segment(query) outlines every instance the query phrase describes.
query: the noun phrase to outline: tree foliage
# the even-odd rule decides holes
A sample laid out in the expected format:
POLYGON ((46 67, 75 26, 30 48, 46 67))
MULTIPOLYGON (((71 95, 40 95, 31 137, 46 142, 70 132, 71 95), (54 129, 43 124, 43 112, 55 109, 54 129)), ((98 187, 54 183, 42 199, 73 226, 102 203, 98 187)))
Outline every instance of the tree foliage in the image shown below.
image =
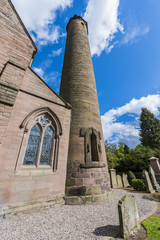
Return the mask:
POLYGON ((136 178, 132 171, 128 171, 128 180, 130 185, 132 185, 132 180, 136 179, 136 178))
POLYGON ((134 149, 130 149, 127 145, 123 143, 119 143, 118 145, 114 144, 109 144, 105 141, 105 146, 108 164, 109 169, 114 168, 118 171, 121 172, 133 171, 134 172, 141 172, 149 167, 150 161, 149 163, 149 158, 153 156, 158 157, 160 156, 160 150, 158 149, 151 149, 150 147, 146 147, 141 144, 137 145, 134 149))
POLYGON ((142 191, 146 190, 146 188, 145 181, 142 179, 133 179, 131 184, 134 190, 138 191, 142 191))
POLYGON ((160 149, 160 120, 157 119, 150 111, 143 107, 140 116, 140 140, 142 145, 147 147, 147 146, 151 148, 156 148, 160 149))
POLYGON ((116 168, 117 168, 124 159, 126 155, 127 155, 129 151, 129 147, 125 144, 121 142, 117 145, 118 144, 108 144, 106 140, 105 143, 105 147, 108 163, 109 169, 116 168))
POLYGON ((118 144, 108 144, 106 140, 105 145, 105 146, 109 169, 114 168, 118 171, 121 172, 126 172, 130 170, 134 172, 141 172, 149 167, 150 161, 149 163, 149 158, 153 156, 160 158, 160 120, 157 119, 150 111, 143 107, 140 116, 140 138, 141 144, 138 144, 134 149, 130 149, 125 143, 121 142, 118 144))

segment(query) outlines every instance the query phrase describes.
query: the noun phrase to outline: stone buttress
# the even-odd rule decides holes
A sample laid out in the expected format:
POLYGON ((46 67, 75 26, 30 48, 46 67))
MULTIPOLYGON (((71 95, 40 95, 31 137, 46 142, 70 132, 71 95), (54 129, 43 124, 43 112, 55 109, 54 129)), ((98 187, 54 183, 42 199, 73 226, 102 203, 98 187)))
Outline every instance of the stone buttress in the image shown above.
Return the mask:
POLYGON ((101 122, 94 74, 90 50, 88 38, 88 26, 84 19, 76 15, 69 21, 67 28, 67 37, 65 53, 62 74, 60 92, 60 96, 72 106, 72 111, 70 135, 69 146, 67 170, 66 189, 66 204, 80 204, 92 202, 98 202, 109 201, 112 197, 112 193, 110 187, 110 183, 107 165, 101 122))

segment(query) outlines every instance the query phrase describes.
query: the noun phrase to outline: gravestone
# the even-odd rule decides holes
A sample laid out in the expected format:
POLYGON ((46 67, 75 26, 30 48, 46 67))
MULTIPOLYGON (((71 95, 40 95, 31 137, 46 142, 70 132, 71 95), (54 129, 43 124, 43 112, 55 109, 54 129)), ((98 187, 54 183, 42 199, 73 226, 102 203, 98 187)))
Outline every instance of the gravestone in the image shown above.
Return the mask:
POLYGON ((122 196, 124 197, 119 201, 118 205, 119 219, 121 236, 124 238, 127 238, 132 235, 136 233, 140 227, 140 223, 138 211, 136 200, 134 196, 126 194, 126 195, 122 196))
POLYGON ((160 166, 159 159, 155 157, 152 157, 148 160, 150 160, 150 163, 153 170, 155 174, 156 179, 160 184, 160 166))
POLYGON ((122 179, 120 175, 117 175, 117 183, 119 188, 123 188, 123 186, 122 179))
POLYGON ((123 182, 123 186, 126 187, 130 185, 128 181, 128 177, 127 174, 123 173, 122 178, 123 182))
POLYGON ((143 172, 145 179, 146 184, 148 192, 151 193, 155 193, 155 190, 153 188, 149 175, 147 171, 145 170, 143 170, 143 172))
POLYGON ((150 160, 151 166, 155 173, 155 174, 160 173, 160 168, 159 159, 155 157, 152 157, 148 160, 150 160))
POLYGON ((111 187, 114 188, 118 188, 117 182, 116 171, 115 169, 110 169, 110 173, 111 183, 111 187))
POLYGON ((149 166, 149 173, 151 178, 152 184, 153 182, 153 187, 156 191, 160 191, 160 187, 158 183, 157 182, 154 171, 153 170, 151 166, 149 166))

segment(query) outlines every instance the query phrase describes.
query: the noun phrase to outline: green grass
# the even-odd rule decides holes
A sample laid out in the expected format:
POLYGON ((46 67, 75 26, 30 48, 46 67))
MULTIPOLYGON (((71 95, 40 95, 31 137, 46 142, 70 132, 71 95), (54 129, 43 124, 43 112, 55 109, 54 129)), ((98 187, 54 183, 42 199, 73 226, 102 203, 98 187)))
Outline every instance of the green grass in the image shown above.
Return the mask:
POLYGON ((147 232, 147 236, 146 240, 160 240, 160 217, 151 217, 146 220, 142 222, 142 224, 146 230, 147 232))

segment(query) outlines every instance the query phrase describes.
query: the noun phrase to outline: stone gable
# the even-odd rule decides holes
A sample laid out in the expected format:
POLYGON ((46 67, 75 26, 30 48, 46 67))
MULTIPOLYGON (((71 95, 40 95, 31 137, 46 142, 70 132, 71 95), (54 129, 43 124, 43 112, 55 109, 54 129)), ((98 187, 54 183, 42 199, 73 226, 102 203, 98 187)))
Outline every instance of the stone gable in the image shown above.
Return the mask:
POLYGON ((37 50, 35 45, 28 32, 22 22, 13 5, 10 0, 1 0, 0 3, 0 53, 1 51, 0 60, 0 72, 1 72, 5 64, 10 60, 18 64, 19 62, 25 68, 27 68, 30 64, 33 58, 33 57, 37 50))
POLYGON ((69 106, 52 90, 40 77, 30 68, 28 68, 25 75, 20 89, 22 90, 20 91, 24 91, 31 94, 36 96, 40 96, 40 97, 45 99, 46 100, 52 101, 56 103, 57 104, 64 106, 69 106))

